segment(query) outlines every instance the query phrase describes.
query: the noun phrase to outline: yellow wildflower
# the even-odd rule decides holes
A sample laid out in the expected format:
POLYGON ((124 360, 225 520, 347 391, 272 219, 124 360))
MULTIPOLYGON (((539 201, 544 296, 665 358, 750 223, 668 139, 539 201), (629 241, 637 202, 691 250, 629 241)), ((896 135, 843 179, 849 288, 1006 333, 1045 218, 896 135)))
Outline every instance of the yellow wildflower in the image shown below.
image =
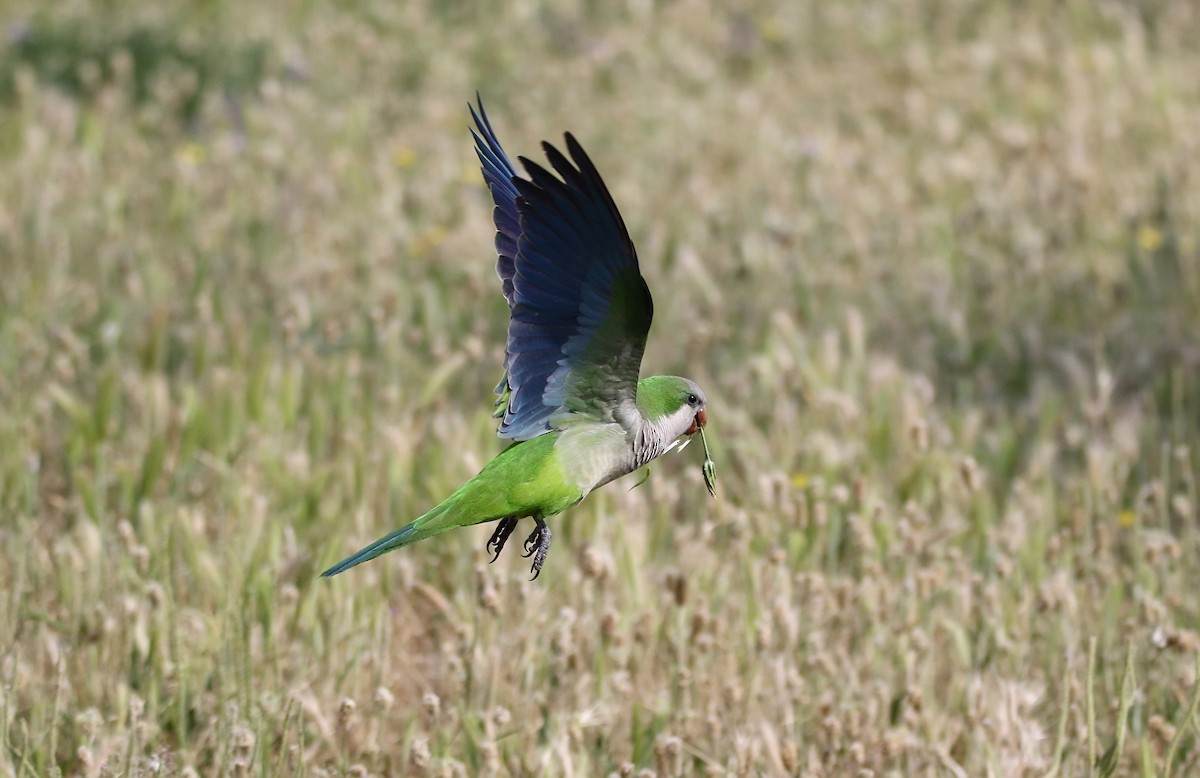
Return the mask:
POLYGON ((205 160, 206 154, 206 148, 201 144, 193 141, 184 143, 177 149, 176 156, 179 161, 191 167, 197 167, 205 160))
POLYGON ((1137 235, 1137 240, 1139 245, 1144 251, 1151 252, 1157 250, 1163 245, 1164 239, 1163 233, 1157 228, 1151 225, 1142 225, 1139 229, 1137 235))
POLYGON ((396 147, 392 153, 392 161, 399 169, 406 170, 414 166, 417 160, 417 151, 408 146, 402 145, 396 147))

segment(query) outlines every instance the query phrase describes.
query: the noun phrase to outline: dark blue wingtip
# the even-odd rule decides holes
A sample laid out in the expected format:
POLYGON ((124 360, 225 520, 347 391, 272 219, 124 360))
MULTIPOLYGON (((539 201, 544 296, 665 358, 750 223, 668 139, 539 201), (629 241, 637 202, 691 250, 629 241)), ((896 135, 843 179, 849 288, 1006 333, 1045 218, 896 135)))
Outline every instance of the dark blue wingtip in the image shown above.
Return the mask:
POLYGON ((476 124, 481 126, 486 123, 490 125, 487 120, 487 116, 480 92, 476 89, 475 98, 475 104, 468 103, 469 109, 476 124), (482 116, 482 122, 479 120, 482 116), (476 110, 478 108, 478 114, 476 110))

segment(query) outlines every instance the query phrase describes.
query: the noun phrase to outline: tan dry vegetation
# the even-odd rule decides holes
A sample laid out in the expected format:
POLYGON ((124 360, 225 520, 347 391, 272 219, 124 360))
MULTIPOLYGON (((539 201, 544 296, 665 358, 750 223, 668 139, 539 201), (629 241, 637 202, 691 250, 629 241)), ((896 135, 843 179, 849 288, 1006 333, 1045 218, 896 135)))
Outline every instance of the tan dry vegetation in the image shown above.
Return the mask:
POLYGON ((1200 622, 1197 434, 1200 430, 1200 49, 1200 12, 1186 0, 1130 2, 569 3, 236 4, 147 3, 114 17, 87 3, 12 3, 0 112, 0 774, 218 774, 1000 776, 1196 773, 1200 763, 1194 695, 1200 622), (556 544, 539 582, 513 552, 486 566, 486 526, 427 541, 326 582, 315 577, 325 565, 428 508, 499 451, 488 406, 500 359, 504 309, 492 271, 490 208, 470 147, 466 101, 480 89, 509 153, 539 157, 536 141, 575 131, 604 173, 633 233, 658 306, 646 368, 692 375, 709 389, 721 497, 706 497, 696 450, 667 458, 642 489, 616 483, 555 522, 556 544))

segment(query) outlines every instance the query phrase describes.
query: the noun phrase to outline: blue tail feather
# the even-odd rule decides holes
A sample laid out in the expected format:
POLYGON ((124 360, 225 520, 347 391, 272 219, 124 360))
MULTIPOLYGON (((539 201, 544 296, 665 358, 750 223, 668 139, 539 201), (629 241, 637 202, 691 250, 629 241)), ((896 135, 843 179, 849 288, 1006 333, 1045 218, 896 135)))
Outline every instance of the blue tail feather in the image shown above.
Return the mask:
POLYGON ((417 539, 410 536, 416 534, 418 520, 396 530, 350 556, 321 573, 321 577, 330 577, 338 574, 348 569, 375 558, 393 549, 404 545, 417 539))

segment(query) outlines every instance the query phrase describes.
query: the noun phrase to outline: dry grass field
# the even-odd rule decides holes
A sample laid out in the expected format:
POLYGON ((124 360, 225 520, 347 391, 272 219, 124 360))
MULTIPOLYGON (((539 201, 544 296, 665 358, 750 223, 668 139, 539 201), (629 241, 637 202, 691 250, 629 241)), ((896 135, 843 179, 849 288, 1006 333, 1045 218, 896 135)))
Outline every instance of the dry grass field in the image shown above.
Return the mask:
POLYGON ((1188 0, 961 0, 514 2, 109 2, 5 2, 0 96, 0 775, 983 776, 1200 775, 1200 451, 1200 7, 1188 0), (542 158, 537 142, 575 132, 606 178, 631 230, 657 304, 645 370, 690 375, 708 389, 719 498, 705 494, 698 445, 658 463, 645 486, 619 481, 554 521, 555 547, 539 581, 512 550, 488 566, 483 525, 417 544, 327 581, 324 567, 433 505, 501 449, 490 414, 507 313, 493 271, 491 208, 471 147, 467 103, 479 89, 509 154, 542 158))

